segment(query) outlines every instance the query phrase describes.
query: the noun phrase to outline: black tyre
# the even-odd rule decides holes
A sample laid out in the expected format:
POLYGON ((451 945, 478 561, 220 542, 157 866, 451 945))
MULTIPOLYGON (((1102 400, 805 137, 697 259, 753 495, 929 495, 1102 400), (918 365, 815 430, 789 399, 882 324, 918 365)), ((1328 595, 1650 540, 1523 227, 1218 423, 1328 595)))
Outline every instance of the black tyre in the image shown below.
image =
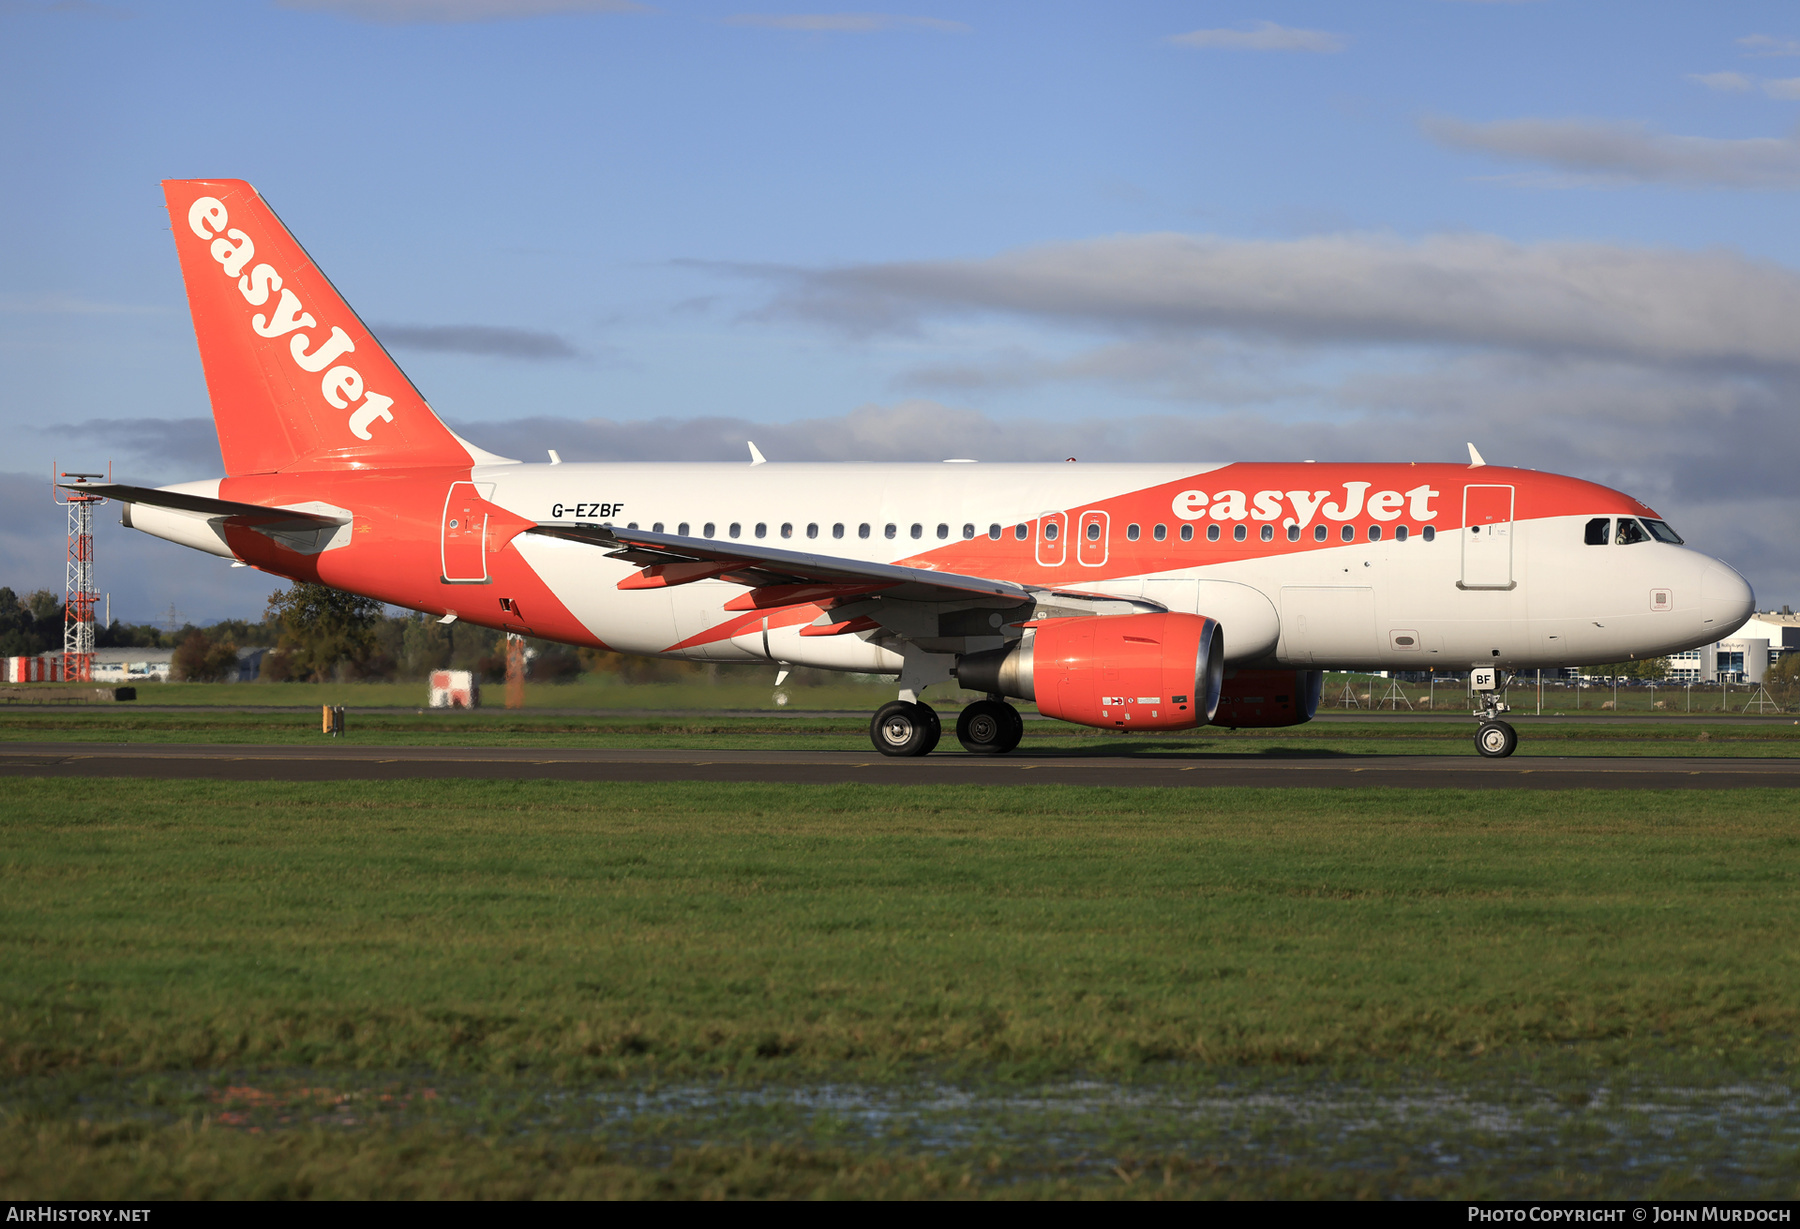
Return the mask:
POLYGON ((885 705, 874 714, 870 727, 871 740, 877 750, 885 755, 897 757, 924 756, 935 748, 941 736, 941 724, 935 711, 926 705, 896 700, 885 705))
POLYGON ((1023 722, 1016 709, 1009 705, 994 700, 980 700, 966 707, 957 719, 956 734, 958 741, 970 754, 991 755, 1004 754, 1014 749, 1022 738, 1023 722))
POLYGON ((1506 722, 1497 720, 1483 722, 1478 731, 1475 740, 1478 752, 1486 758, 1505 758, 1514 753, 1518 740, 1516 730, 1506 722))

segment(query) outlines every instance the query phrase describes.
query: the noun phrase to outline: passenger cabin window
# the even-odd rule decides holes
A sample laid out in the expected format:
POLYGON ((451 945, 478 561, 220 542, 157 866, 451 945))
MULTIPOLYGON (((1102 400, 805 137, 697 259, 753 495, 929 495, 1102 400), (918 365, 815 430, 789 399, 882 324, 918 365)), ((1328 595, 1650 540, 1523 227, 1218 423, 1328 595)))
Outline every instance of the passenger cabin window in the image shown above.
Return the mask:
POLYGON ((1194 527, 1190 524, 1183 524, 1180 530, 1180 537, 1183 542, 1192 541, 1194 534, 1194 527))
POLYGON ((759 539, 766 537, 767 531, 767 523, 756 523, 754 530, 754 536, 759 539))
POLYGON ((891 540, 897 537, 897 526, 892 523, 887 523, 884 529, 884 538, 891 540))
POLYGON ((1166 540, 1167 535, 1167 529, 1166 525, 1160 523, 1154 526, 1152 535, 1155 540, 1159 542, 1166 540))
POLYGON ((1328 532, 1326 525, 1321 524, 1314 527, 1314 538, 1316 542, 1325 542, 1328 532))
POLYGON ((1424 541, 1431 542, 1435 540, 1435 527, 1431 525, 1427 525, 1422 528, 1421 533, 1424 541))
MULTIPOLYGON (((845 535, 845 525, 842 523, 834 523, 832 527, 832 537, 835 539, 842 539, 845 535)), ((864 528, 864 536, 866 536, 866 525, 864 528)))
POLYGON ((681 522, 677 528, 677 535, 685 537, 689 536, 690 526, 688 522, 681 522))
POLYGON ((733 539, 741 537, 741 523, 731 523, 728 529, 728 536, 733 539))
POLYGON ((1291 524, 1287 526, 1287 540, 1291 542, 1296 542, 1300 539, 1301 531, 1299 526, 1291 524))
POLYGON ((1053 541, 1057 539, 1059 528, 1058 523, 1054 521, 1046 521, 1043 526, 1043 535, 1046 541, 1053 541))
POLYGON ((1220 528, 1218 524, 1208 524, 1206 535, 1208 542, 1215 542, 1219 540, 1220 536, 1220 528))
POLYGON ((655 522, 652 526, 652 532, 661 533, 664 531, 664 523, 660 522, 655 522))
POLYGON ((913 523, 910 530, 910 535, 912 539, 917 540, 922 538, 923 534, 923 526, 919 523, 913 523))
POLYGON ((1245 541, 1247 537, 1247 528, 1244 524, 1239 524, 1234 527, 1233 534, 1234 541, 1240 542, 1245 541))
POLYGON ((1367 537, 1370 542, 1377 542, 1381 540, 1382 536, 1382 529, 1380 525, 1373 524, 1368 527, 1367 537))
POLYGON ((1409 530, 1407 526, 1403 524, 1397 526, 1395 529, 1394 537, 1397 542, 1402 542, 1406 541, 1409 535, 1409 530))
POLYGON ((1347 524, 1342 527, 1340 537, 1345 542, 1350 542, 1354 540, 1355 534, 1355 530, 1353 526, 1347 524))
POLYGON ((1606 517, 1592 518, 1586 523, 1585 532, 1585 544, 1591 546, 1604 546, 1608 544, 1610 537, 1611 518, 1606 517))
POLYGON ((949 536, 949 528, 948 524, 940 523, 937 527, 937 538, 940 540, 947 540, 949 536))
POLYGON ((1274 534, 1273 526, 1265 523, 1260 529, 1260 539, 1265 542, 1272 541, 1274 534))
POLYGON ((988 527, 987 535, 990 540, 997 541, 1001 539, 1003 531, 1002 525, 994 523, 988 527))
POLYGON ((871 526, 867 523, 863 523, 859 525, 858 532, 859 539, 868 539, 871 535, 871 526))
POLYGON ((793 535, 793 527, 792 523, 783 523, 780 530, 781 537, 785 539, 790 539, 793 535))
POLYGON ((964 540, 972 540, 976 535, 976 526, 971 523, 965 523, 962 530, 962 536, 964 540))
POLYGON ((1659 520, 1644 518, 1643 523, 1657 541, 1674 545, 1680 545, 1684 542, 1675 531, 1664 522, 1659 520))
POLYGON ((815 523, 809 523, 806 530, 806 535, 808 539, 816 539, 819 534, 819 526, 815 523))
POLYGON ((1015 526, 1014 533, 1015 539, 1019 541, 1026 541, 1029 535, 1029 525, 1022 523, 1015 526))
POLYGON ((716 524, 711 522, 706 522, 703 528, 703 536, 707 538, 711 538, 715 536, 716 524))
MULTIPOLYGON (((1139 540, 1141 532, 1139 524, 1132 523, 1127 525, 1126 538, 1131 541, 1139 540)), ((1088 527, 1088 535, 1091 540, 1098 540, 1100 527, 1098 522, 1091 522, 1088 527)))
POLYGON ((1622 517, 1618 519, 1615 545, 1630 545, 1650 541, 1649 535, 1635 518, 1622 517))

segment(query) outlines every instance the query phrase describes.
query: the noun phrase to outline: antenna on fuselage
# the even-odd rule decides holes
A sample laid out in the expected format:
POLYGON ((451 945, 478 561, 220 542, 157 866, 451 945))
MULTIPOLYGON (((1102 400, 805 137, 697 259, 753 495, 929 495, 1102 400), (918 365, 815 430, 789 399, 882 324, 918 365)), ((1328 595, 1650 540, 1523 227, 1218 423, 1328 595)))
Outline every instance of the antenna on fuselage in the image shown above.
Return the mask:
POLYGON ((1473 443, 1469 442, 1467 445, 1470 457, 1470 468, 1481 467, 1487 464, 1473 443))

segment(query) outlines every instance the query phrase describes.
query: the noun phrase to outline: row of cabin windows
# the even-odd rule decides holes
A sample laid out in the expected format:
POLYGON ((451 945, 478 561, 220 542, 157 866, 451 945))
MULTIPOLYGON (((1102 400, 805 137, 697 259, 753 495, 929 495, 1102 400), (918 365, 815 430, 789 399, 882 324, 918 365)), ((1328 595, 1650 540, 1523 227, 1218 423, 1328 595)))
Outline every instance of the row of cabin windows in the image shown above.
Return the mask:
MULTIPOLYGON (((1029 522, 1013 526, 1013 537, 1019 541, 1029 540, 1031 531, 1029 522)), ((1368 542, 1382 541, 1384 527, 1373 523, 1365 529, 1368 542)), ((1357 527, 1347 524, 1340 527, 1340 540, 1347 543, 1357 540, 1357 527)), ((1090 521, 1084 530, 1088 541, 1098 541, 1101 536, 1101 524, 1090 521)), ((1221 526, 1215 522, 1206 526, 1206 541, 1215 542, 1221 540, 1221 526)), ((1055 541, 1060 531, 1056 521, 1048 521, 1043 528, 1045 540, 1055 541)), ((1312 527, 1315 542, 1327 542, 1330 530, 1323 523, 1312 527)), ((1152 538, 1160 543, 1168 538, 1168 526, 1159 523, 1152 527, 1152 538)), ((1248 539, 1248 527, 1240 523, 1233 527, 1232 539, 1240 543, 1248 539)), ((997 542, 1004 536, 1004 527, 997 523, 989 525, 986 537, 997 542)), ((1180 541, 1193 541, 1196 530, 1191 523, 1179 526, 1180 541)), ((1403 524, 1393 527, 1393 540, 1404 542, 1410 535, 1409 527, 1403 524)), ((1259 530, 1260 541, 1273 541, 1276 527, 1265 523, 1259 530)), ((966 522, 961 528, 961 537, 966 541, 977 537, 977 526, 966 522)), ((844 539, 847 531, 845 523, 832 524, 829 535, 834 539, 844 539)), ((1299 542, 1303 533, 1299 526, 1286 526, 1287 541, 1299 542)), ((779 528, 779 537, 790 540, 795 534, 795 524, 783 523, 779 528)), ((883 537, 891 540, 899 537, 899 526, 890 522, 884 526, 883 537)), ((821 526, 812 522, 803 528, 806 539, 819 538, 821 526)), ((752 535, 759 540, 768 537, 768 523, 755 523, 752 535)), ((949 540, 951 525, 942 522, 936 526, 936 539, 949 540)), ((1141 526, 1133 522, 1126 527, 1127 540, 1140 540, 1141 526)), ((734 522, 727 526, 727 537, 736 539, 742 536, 743 524, 734 522)), ((910 526, 910 539, 923 539, 926 526, 916 522, 910 526)), ((703 523, 700 537, 715 538, 717 523, 703 523)), ((865 522, 857 527, 857 538, 870 539, 873 527, 865 522)), ((674 532, 680 537, 690 536, 691 523, 680 522, 674 532)), ((1425 541, 1435 540, 1435 527, 1427 524, 1420 532, 1425 541)), ((664 522, 654 522, 651 532, 662 533, 666 528, 664 522)), ((627 527, 637 529, 636 521, 627 527)))
MULTIPOLYGON (((1340 530, 1341 541, 1348 543, 1357 540, 1357 528, 1346 523, 1340 530)), ((1367 540, 1373 542, 1382 541, 1384 528, 1376 523, 1367 527, 1367 540)), ((1206 528, 1206 540, 1214 542, 1221 540, 1221 525, 1212 522, 1206 528)), ((1329 529, 1323 523, 1313 526, 1313 539, 1318 542, 1328 541, 1329 529)), ((1232 540, 1242 542, 1248 539, 1248 527, 1238 523, 1232 529, 1232 540)), ((1274 540, 1275 526, 1264 523, 1259 530, 1260 541, 1267 542, 1274 540)), ((1394 541, 1407 541, 1411 532, 1407 525, 1398 525, 1393 528, 1394 541)), ((1292 543, 1301 540, 1302 532, 1300 526, 1290 525, 1286 527, 1286 539, 1292 543)), ((1095 522, 1089 522, 1086 535, 1090 541, 1099 541, 1101 527, 1095 522)), ((1133 523, 1126 526, 1126 538, 1131 541, 1140 540, 1141 527, 1133 523)), ((1164 541, 1167 535, 1167 526, 1157 523, 1151 530, 1155 541, 1164 541)), ((1181 541, 1191 541, 1194 536, 1194 525, 1184 524, 1179 528, 1181 541)), ((1435 540, 1435 527, 1427 524, 1420 532, 1426 542, 1435 540)))

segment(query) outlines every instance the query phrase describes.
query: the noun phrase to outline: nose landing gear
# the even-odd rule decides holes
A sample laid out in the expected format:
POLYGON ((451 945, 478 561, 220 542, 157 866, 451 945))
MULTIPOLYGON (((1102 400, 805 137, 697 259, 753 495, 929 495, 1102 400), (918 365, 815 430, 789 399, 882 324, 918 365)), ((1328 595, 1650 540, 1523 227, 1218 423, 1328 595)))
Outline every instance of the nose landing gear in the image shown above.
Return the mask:
POLYGON ((1475 738, 1476 749, 1485 758, 1506 758, 1515 752, 1518 741, 1517 730, 1498 716, 1511 708, 1497 697, 1497 670, 1491 666, 1471 670, 1471 686, 1480 705, 1473 714, 1481 723, 1475 738))

